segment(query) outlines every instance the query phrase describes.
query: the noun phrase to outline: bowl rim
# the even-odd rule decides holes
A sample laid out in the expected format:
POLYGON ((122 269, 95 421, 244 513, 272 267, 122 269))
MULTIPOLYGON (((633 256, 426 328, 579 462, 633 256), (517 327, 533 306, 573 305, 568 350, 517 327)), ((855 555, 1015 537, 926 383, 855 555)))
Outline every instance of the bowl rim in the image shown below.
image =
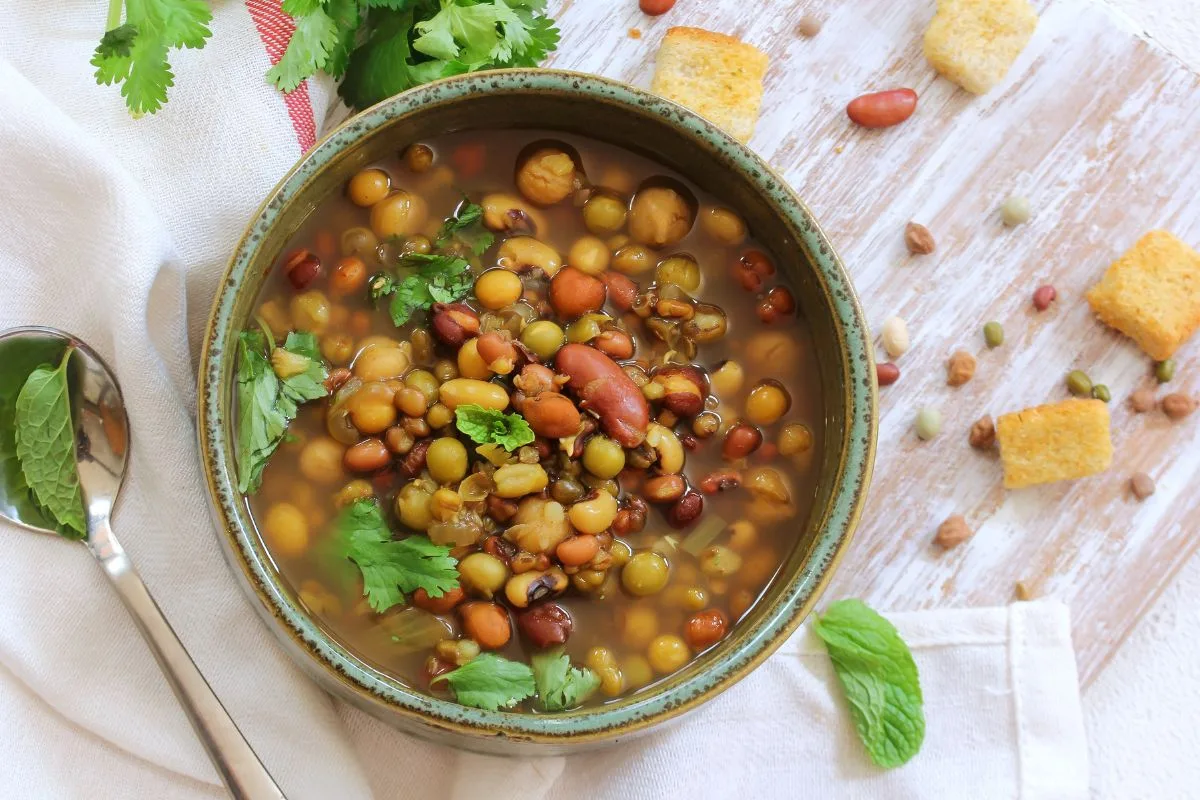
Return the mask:
POLYGON ((502 738, 550 745, 610 739, 646 729, 687 712, 737 682, 770 656, 809 615, 836 570, 860 518, 873 468, 877 435, 877 392, 869 328, 845 268, 806 204, 762 158, 713 124, 681 106, 624 83, 592 74, 552 69, 510 69, 455 76, 411 89, 354 115, 319 140, 277 183, 250 219, 231 256, 214 298, 199 362, 197 421, 199 452, 210 502, 226 557, 275 635, 286 634, 285 647, 314 677, 331 679, 342 694, 373 713, 410 720, 415 731, 461 734, 474 740, 502 738), (458 101, 481 92, 554 93, 623 108, 628 113, 666 117, 669 124, 750 179, 796 236, 835 320, 834 332, 842 353, 845 401, 842 455, 829 499, 808 524, 818 524, 812 549, 784 593, 737 646, 717 651, 705 668, 672 676, 654 690, 602 706, 551 714, 474 709, 412 689, 368 664, 325 633, 285 587, 256 533, 229 466, 232 459, 223 424, 222 401, 232 388, 220 375, 227 349, 236 348, 234 306, 251 263, 258 261, 262 235, 317 175, 350 146, 411 111, 458 101))

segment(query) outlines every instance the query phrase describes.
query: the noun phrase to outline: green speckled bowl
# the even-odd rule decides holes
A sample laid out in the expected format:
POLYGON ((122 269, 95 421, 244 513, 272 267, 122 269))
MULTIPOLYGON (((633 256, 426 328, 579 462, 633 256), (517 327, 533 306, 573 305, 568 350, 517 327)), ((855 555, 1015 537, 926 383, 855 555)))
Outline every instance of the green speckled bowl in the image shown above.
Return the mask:
POLYGON ((867 326, 844 268, 803 201, 750 150, 698 116, 674 104, 624 84, 582 74, 547 70, 513 70, 467 75, 416 88, 357 115, 326 137, 288 173, 255 215, 235 251, 214 304, 201 361, 199 419, 200 450, 221 538, 231 565, 271 629, 297 661, 328 691, 405 730, 444 743, 492 753, 553 754, 618 740, 677 717, 731 686, 766 658, 803 622, 829 579, 856 526, 871 473, 876 441, 874 368, 867 326), (561 129, 597 138, 644 154, 680 172, 742 212, 754 233, 778 258, 816 338, 826 414, 824 465, 815 506, 778 578, 746 619, 717 647, 653 688, 609 704, 553 714, 487 712, 417 692, 359 659, 319 628, 278 575, 236 488, 231 410, 237 333, 245 325, 260 286, 302 220, 355 170, 410 142, 450 130, 513 128, 561 129))

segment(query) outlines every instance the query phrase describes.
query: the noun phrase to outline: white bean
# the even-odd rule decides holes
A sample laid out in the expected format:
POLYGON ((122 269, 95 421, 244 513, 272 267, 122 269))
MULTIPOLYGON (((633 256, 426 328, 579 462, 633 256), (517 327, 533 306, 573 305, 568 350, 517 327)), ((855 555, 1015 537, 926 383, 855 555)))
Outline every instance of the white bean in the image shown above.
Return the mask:
POLYGON ((883 346, 888 355, 893 358, 899 357, 909 349, 910 343, 909 335, 905 321, 896 315, 885 320, 882 329, 881 338, 883 346))

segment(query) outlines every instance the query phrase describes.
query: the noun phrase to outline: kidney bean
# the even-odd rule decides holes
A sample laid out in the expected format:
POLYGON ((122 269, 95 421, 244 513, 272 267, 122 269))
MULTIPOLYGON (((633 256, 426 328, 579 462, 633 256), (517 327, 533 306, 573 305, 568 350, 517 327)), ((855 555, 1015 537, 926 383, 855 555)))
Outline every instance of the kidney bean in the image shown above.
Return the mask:
POLYGON ((626 312, 631 310, 639 289, 638 284, 624 274, 613 271, 607 271, 601 277, 607 288, 607 296, 610 303, 617 311, 626 312))
POLYGON ((432 443, 431 439, 425 439, 414 444, 412 448, 399 465, 398 471, 402 478, 411 479, 416 478, 424 468, 427 452, 432 443))
POLYGON ((432 306, 431 325, 436 336, 447 346, 457 349, 468 339, 478 335, 480 328, 480 321, 476 312, 464 303, 447 304, 437 303, 432 306))
POLYGON ((688 491, 669 508, 666 515, 668 524, 677 529, 685 528, 694 522, 701 514, 704 502, 702 495, 693 491, 688 491))
POLYGON ((646 481, 643 490, 645 497, 649 502, 662 504, 673 503, 683 496, 686 490, 686 484, 682 476, 674 474, 656 476, 646 481))
POLYGON ((581 416, 574 403, 565 395, 555 392, 543 392, 525 398, 521 410, 530 426, 537 435, 552 439, 563 438, 575 435, 580 430, 581 416))
POLYGON ((669 366, 660 368, 653 373, 652 381, 661 385, 664 391, 662 401, 665 408, 680 417, 689 418, 695 416, 704 410, 704 402, 709 390, 709 382, 704 373, 695 366, 669 366))
POLYGON ((764 278, 774 275, 775 267, 766 254, 758 250, 747 250, 734 265, 734 276, 746 291, 755 292, 761 290, 764 278))
POLYGON ((1036 289, 1033 295, 1033 305, 1039 311, 1045 311, 1055 300, 1057 296, 1057 292, 1054 286, 1050 285, 1044 285, 1036 289))
POLYGON ((625 448, 635 447, 644 441, 649 423, 649 405, 641 390, 628 376, 615 361, 600 351, 582 344, 573 343, 563 346, 557 353, 555 363, 558 371, 568 376, 568 387, 579 396, 587 408, 598 414, 605 432, 625 448))
POLYGON ((786 287, 776 286, 771 289, 760 301, 756 307, 756 312, 762 322, 769 324, 773 323, 783 316, 791 315, 795 310, 795 301, 790 291, 786 287))
POLYGON ((373 472, 386 466, 391 460, 391 454, 381 440, 377 438, 368 438, 348 448, 343 458, 344 466, 349 470, 355 472, 373 472))
POLYGON ((727 460, 734 460, 748 456, 760 447, 763 441, 762 433, 754 426, 739 422, 731 427, 727 432, 722 445, 722 456, 727 460))
POLYGON ((866 94, 852 100, 847 107, 847 114, 852 121, 861 126, 869 128, 886 128, 900 123, 906 120, 915 112, 917 104, 917 94, 911 88, 898 89, 866 94))
POLYGON ((284 262, 284 270, 292 286, 297 290, 302 290, 306 288, 320 275, 321 265, 319 258, 312 252, 306 249, 299 249, 289 254, 284 262))
POLYGON ((476 345, 478 355, 492 372, 499 374, 508 374, 514 370, 518 356, 517 351, 511 339, 495 331, 490 331, 479 336, 476 345))
POLYGON ((724 637, 728 626, 728 620, 724 613, 717 609, 707 609, 690 616, 684 626, 684 638, 693 650, 701 650, 714 644, 724 637))
POLYGON ((570 266, 561 269, 556 273, 550 283, 549 292, 550 303, 559 316, 570 319, 589 312, 598 311, 605 303, 606 291, 604 282, 594 276, 570 266))
POLYGON ((634 344, 632 338, 622 330, 603 330, 592 342, 593 346, 616 360, 623 360, 631 358, 634 352, 634 344))
POLYGON ((876 364, 877 376, 877 382, 880 387, 887 386, 895 383, 900 378, 900 370, 896 364, 889 362, 885 362, 876 364))
POLYGON ((435 614, 446 614, 458 605, 465 597, 464 590, 460 587, 455 587, 436 598, 430 597, 427 591, 423 588, 419 588, 412 594, 412 602, 417 607, 435 614))
POLYGON ((533 645, 540 648, 564 644, 573 630, 573 622, 568 612, 556 603, 541 603, 519 613, 517 617, 517 624, 523 636, 533 645))

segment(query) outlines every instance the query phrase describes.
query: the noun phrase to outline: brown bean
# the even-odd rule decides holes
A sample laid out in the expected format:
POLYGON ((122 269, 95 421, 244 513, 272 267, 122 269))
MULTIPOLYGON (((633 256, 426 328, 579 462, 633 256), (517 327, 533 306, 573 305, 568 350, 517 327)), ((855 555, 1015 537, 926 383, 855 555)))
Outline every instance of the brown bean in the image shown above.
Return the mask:
POLYGON ((748 456, 760 447, 763 441, 762 433, 754 426, 739 422, 731 427, 727 432, 722 447, 722 456, 727 460, 734 460, 748 456))
POLYGON ((975 422, 969 432, 969 442, 971 446, 977 449, 987 450, 995 446, 996 438, 996 431, 994 422, 991 416, 984 416, 975 422))
POLYGON ((429 438, 415 443, 407 455, 399 464, 398 471, 401 477, 411 479, 417 477, 425 467, 426 454, 433 441, 429 438))
POLYGON ((1151 411, 1157 404, 1157 399, 1153 389, 1143 388, 1135 391, 1129 398, 1129 403, 1132 410, 1136 413, 1145 413, 1151 411))
POLYGON ((564 644, 573 630, 573 622, 568 612, 556 603, 541 603, 519 613, 517 617, 517 623, 522 635, 534 646, 540 648, 564 644))
POLYGON ((549 292, 550 303, 559 316, 571 319, 586 313, 600 310, 605 301, 606 291, 604 282, 594 276, 570 266, 561 269, 556 273, 550 283, 549 292))
POLYGON ((513 371, 518 357, 516 348, 510 338, 497 331, 490 331, 479 336, 476 344, 478 355, 492 372, 505 375, 513 371))
POLYGON ((724 613, 718 609, 707 609, 690 616, 684 626, 684 637, 690 647, 694 650, 701 650, 714 644, 724 637, 728 626, 728 620, 724 613))
POLYGON ((1144 500, 1155 493, 1156 489, 1156 485, 1153 479, 1147 473, 1139 472, 1130 477, 1130 488, 1135 497, 1140 501, 1144 500))
POLYGON ((600 351, 582 344, 571 343, 564 346, 558 351, 555 362, 557 369, 569 378, 567 386, 584 402, 586 408, 598 414, 605 432, 625 448, 635 447, 644 441, 649 423, 649 405, 641 390, 615 361, 600 351))
POLYGON ((405 455, 412 449, 414 442, 413 436, 401 426, 392 426, 384 433, 384 443, 390 452, 396 455, 405 455))
POLYGON ((655 371, 651 380, 663 386, 663 396, 662 401, 665 408, 680 417, 690 418, 704 411, 704 402, 709 390, 709 383, 703 372, 694 366, 667 366, 655 371))
POLYGON ((391 454, 381 440, 377 438, 368 438, 348 448, 343 458, 344 466, 349 470, 356 472, 373 472, 386 466, 391 461, 391 454))
POLYGON ((519 509, 517 502, 513 500, 501 498, 493 494, 487 497, 486 503, 489 516, 498 522, 505 522, 511 519, 515 516, 519 509))
POLYGON ((756 292, 761 289, 765 278, 774 274, 775 268, 767 255, 758 250, 749 250, 744 253, 734 265, 734 276, 745 290, 751 292, 756 292))
POLYGON ((478 335, 480 328, 480 321, 476 312, 464 303, 447 304, 437 303, 432 306, 431 326, 435 335, 447 346, 457 349, 468 339, 478 335))
POLYGON ((436 598, 430 596, 424 588, 419 588, 412 594, 412 604, 419 608, 434 614, 445 614, 454 609, 465 598, 465 591, 460 587, 454 587, 436 598))
POLYGON ((643 488, 643 492, 647 501, 659 504, 673 503, 683 496, 686 490, 686 484, 682 476, 677 474, 669 474, 656 476, 647 480, 643 488))
POLYGON ((738 487, 741 483, 741 476, 738 471, 730 469, 720 469, 708 474, 699 482, 699 487, 704 494, 712 494, 738 487))
POLYGON ((459 606, 458 611, 465 633, 483 649, 492 650, 505 646, 511 638, 511 623, 507 611, 497 604, 483 601, 472 601, 459 606))
POLYGON ((893 384, 900 378, 900 369, 893 363, 887 362, 876 364, 877 380, 878 386, 882 387, 893 384))
POLYGON ((613 523, 612 529, 615 534, 621 536, 639 532, 644 528, 648 511, 647 502, 637 495, 628 497, 613 523))
POLYGON ((592 345, 605 354, 616 360, 623 360, 631 358, 634 352, 634 344, 632 339, 626 332, 619 330, 611 329, 602 331, 597 337, 592 340, 592 345))
POLYGON ((617 311, 626 312, 632 309, 636 297, 639 290, 638 284, 627 276, 615 271, 609 271, 602 274, 601 278, 606 285, 608 300, 617 311))
POLYGON ((335 296, 346 296, 356 293, 361 292, 367 281, 367 267, 361 258, 352 255, 344 257, 337 262, 331 275, 329 281, 330 292, 335 296))
POLYGON ((904 88, 861 95, 853 100, 847 105, 847 113, 850 119, 857 124, 869 128, 886 128, 900 123, 908 119, 916 110, 918 98, 916 92, 908 88, 904 88))
POLYGON ((692 491, 688 491, 668 509, 666 516, 668 524, 677 529, 685 528, 696 520, 702 512, 704 501, 701 495, 692 491))
POLYGON ((543 392, 524 399, 521 410, 530 426, 537 435, 553 439, 573 436, 580 430, 581 416, 574 403, 565 395, 555 392, 543 392))
POLYGON ((639 0, 639 7, 642 12, 650 16, 658 16, 664 14, 672 9, 675 4, 676 0, 639 0))
POLYGON ((515 387, 527 396, 532 396, 544 392, 555 392, 559 390, 555 380, 553 371, 544 365, 531 363, 524 366, 518 375, 513 381, 515 387))
POLYGON ((308 287, 319 276, 321 268, 320 259, 313 253, 306 249, 299 249, 289 254, 283 263, 283 267, 287 276, 293 287, 297 290, 302 290, 308 287))
POLYGON ((600 548, 599 541, 596 536, 588 534, 582 534, 563 540, 557 547, 555 552, 558 559, 564 566, 581 566, 591 561, 596 555, 600 548))
POLYGON ((1172 420, 1178 420, 1188 416, 1196 409, 1196 402, 1188 395, 1181 393, 1172 393, 1163 397, 1161 401, 1161 406, 1165 414, 1172 420))

